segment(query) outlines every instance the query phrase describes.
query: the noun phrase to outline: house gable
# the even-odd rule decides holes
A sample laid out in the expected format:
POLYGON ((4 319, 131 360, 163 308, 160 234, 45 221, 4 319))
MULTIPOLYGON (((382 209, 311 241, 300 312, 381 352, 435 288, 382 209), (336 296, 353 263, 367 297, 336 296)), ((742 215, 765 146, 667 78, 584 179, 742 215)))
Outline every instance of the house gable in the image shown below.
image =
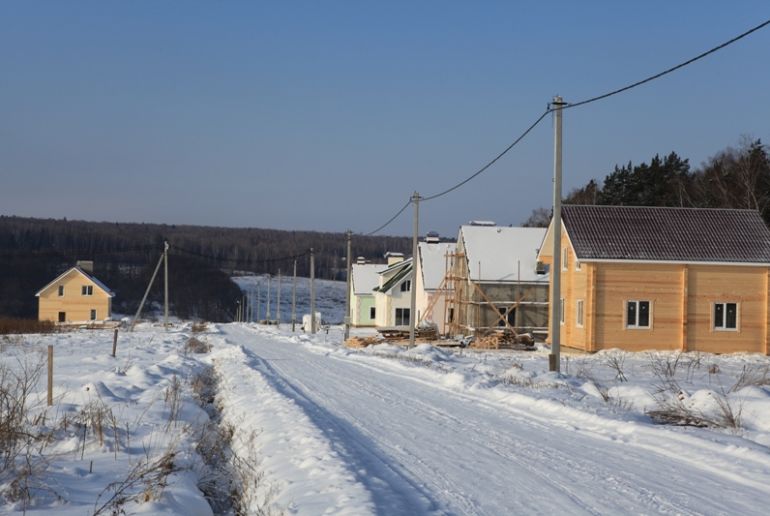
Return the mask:
POLYGON ((35 296, 40 297, 45 294, 48 290, 53 288, 64 279, 73 274, 78 274, 82 276, 93 285, 100 289, 109 297, 114 297, 114 293, 101 282, 78 267, 72 267, 60 275, 36 293, 35 296))

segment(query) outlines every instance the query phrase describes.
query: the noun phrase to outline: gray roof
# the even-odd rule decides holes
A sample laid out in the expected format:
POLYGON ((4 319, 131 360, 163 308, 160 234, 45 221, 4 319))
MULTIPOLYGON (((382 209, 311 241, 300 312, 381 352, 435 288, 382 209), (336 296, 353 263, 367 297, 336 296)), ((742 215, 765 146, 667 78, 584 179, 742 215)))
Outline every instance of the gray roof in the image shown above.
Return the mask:
POLYGON ((564 205, 562 210, 563 222, 578 258, 584 260, 594 259, 740 263, 770 263, 770 232, 758 212, 753 210, 650 207, 564 205))

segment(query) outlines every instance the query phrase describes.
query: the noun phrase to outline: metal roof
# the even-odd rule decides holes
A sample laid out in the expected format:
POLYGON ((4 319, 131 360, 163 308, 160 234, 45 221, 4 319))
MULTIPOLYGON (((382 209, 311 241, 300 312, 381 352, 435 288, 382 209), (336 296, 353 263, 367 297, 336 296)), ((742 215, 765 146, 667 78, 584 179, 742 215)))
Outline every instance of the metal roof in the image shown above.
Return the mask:
POLYGON ((578 259, 584 260, 632 260, 733 263, 770 263, 770 231, 756 210, 689 208, 566 205, 562 209, 563 222, 578 259))

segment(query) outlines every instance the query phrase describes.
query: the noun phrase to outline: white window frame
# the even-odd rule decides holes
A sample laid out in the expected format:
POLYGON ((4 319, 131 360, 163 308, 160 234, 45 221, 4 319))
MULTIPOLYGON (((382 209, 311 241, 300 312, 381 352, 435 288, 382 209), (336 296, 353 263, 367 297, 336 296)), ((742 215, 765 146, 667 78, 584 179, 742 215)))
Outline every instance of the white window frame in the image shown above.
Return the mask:
POLYGON ((562 261, 561 265, 562 271, 566 271, 568 270, 568 266, 569 250, 566 246, 562 250, 562 261))
POLYGON ((58 285, 58 295, 59 297, 63 297, 65 293, 65 286, 63 285, 58 285))
POLYGON ((646 299, 631 299, 623 301, 623 314, 624 328, 634 330, 651 330, 653 326, 653 301, 646 299), (642 326, 638 325, 639 314, 640 312, 639 307, 642 302, 646 302, 649 306, 648 321, 648 326, 642 326), (628 317, 628 303, 636 303, 636 321, 634 325, 629 324, 628 317))
POLYGON ((576 327, 580 328, 584 328, 584 315, 585 317, 584 308, 584 300, 579 298, 576 302, 576 327))
POLYGON ((81 291, 81 295, 84 296, 92 296, 93 294, 93 286, 91 285, 83 285, 81 291))
POLYGON ((401 283, 400 287, 400 291, 403 292, 410 292, 411 290, 411 279, 406 279, 401 283))
POLYGON ((581 271, 582 269, 582 265, 581 261, 576 258, 575 263, 575 271, 581 271))
POLYGON ((560 298, 560 324, 563 325, 565 324, 566 318, 565 314, 566 310, 566 302, 565 298, 560 298))
POLYGON ((369 308, 369 318, 372 320, 376 319, 376 307, 372 306, 370 307, 369 308))
POLYGON ((405 326, 410 324, 411 310, 410 308, 394 308, 394 326, 405 326), (398 311, 402 311, 401 320, 402 324, 398 324, 399 317, 398 316, 398 311), (406 322, 403 324, 404 319, 404 315, 406 311, 410 312, 406 318, 406 322))
POLYGON ((98 313, 96 309, 91 309, 90 318, 91 321, 95 321, 98 320, 98 313))
POLYGON ((740 302, 729 300, 727 301, 719 301, 711 303, 711 327, 713 331, 726 332, 740 332, 740 315, 741 311, 740 306, 740 302), (735 328, 730 328, 726 326, 727 316, 727 304, 734 304, 736 307, 736 324, 735 328), (719 327, 716 326, 716 319, 715 312, 717 305, 723 305, 723 326, 719 327))

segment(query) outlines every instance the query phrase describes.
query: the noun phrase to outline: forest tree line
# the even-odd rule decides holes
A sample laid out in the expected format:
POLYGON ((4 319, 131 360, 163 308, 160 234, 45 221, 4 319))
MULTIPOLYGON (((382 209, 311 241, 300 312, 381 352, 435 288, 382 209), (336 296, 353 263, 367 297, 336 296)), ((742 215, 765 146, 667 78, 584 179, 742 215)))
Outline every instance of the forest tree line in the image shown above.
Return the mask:
MULTIPOLYGON (((34 318, 37 312, 36 292, 79 260, 94 260, 94 274, 116 293, 113 309, 116 313, 131 314, 135 312, 163 249, 164 240, 169 242, 169 277, 172 312, 182 318, 197 318, 215 321, 232 320, 234 302, 241 292, 229 277, 233 272, 276 273, 291 274, 296 256, 298 276, 310 276, 308 249, 314 249, 316 278, 345 279, 346 234, 303 231, 287 231, 252 228, 226 228, 180 225, 71 221, 64 219, 41 219, 0 215, 0 316, 34 318)), ((403 237, 367 237, 353 236, 353 256, 363 256, 371 261, 381 261, 386 251, 411 252, 411 239, 403 237)), ((162 302, 162 284, 157 278, 148 302, 162 302)))
MULTIPOLYGON (((688 159, 684 159, 674 152, 664 156, 656 155, 648 163, 616 165, 613 171, 606 175, 601 184, 593 179, 583 186, 572 190, 562 201, 566 204, 637 206, 649 206, 750 209, 759 211, 766 223, 770 225, 770 157, 768 147, 758 140, 744 138, 737 148, 729 147, 710 158, 698 168, 692 170, 688 159)), ((536 208, 524 223, 525 226, 546 227, 550 220, 551 210, 547 208, 536 208)))

